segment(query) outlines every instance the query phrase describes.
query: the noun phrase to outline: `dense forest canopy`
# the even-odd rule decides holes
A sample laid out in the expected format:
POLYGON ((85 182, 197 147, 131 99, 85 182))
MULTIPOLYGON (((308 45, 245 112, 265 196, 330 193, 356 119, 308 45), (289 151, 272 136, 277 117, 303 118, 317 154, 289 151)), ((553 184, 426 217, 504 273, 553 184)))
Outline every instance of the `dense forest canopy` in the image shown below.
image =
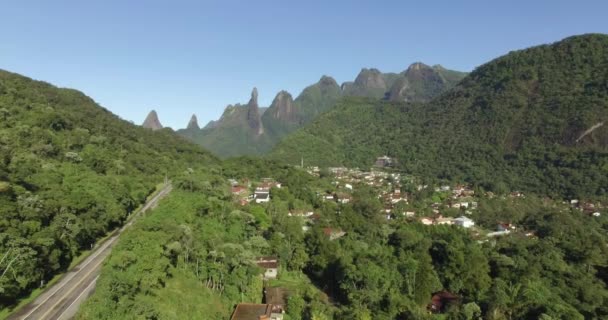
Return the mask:
POLYGON ((0 264, 3 275, 0 279, 0 308, 9 305, 67 267, 81 250, 90 248, 95 240, 116 227, 168 176, 193 164, 217 165, 218 161, 207 152, 166 130, 154 132, 137 127, 115 116, 78 91, 59 88, 5 71, 0 71, 0 258, 4 258, 0 264))
POLYGON ((376 157, 387 154, 398 158, 401 168, 416 175, 456 181, 466 181, 494 191, 521 190, 569 198, 605 196, 608 191, 608 126, 604 125, 608 118, 608 35, 593 34, 568 38, 555 44, 540 46, 510 53, 478 68, 451 90, 427 104, 390 103, 363 99, 344 99, 333 109, 279 143, 270 156, 296 165, 302 157, 309 165, 346 165, 363 167, 371 165, 376 157))

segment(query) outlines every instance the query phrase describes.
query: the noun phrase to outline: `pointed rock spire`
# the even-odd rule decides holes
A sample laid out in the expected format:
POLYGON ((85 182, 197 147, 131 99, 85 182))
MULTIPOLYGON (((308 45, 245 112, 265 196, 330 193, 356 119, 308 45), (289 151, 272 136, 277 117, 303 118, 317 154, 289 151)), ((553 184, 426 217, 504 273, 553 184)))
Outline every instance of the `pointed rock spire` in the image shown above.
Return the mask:
POLYGON ((163 127, 158 118, 158 116, 155 110, 152 110, 148 115, 144 121, 142 125, 145 128, 153 130, 159 130, 163 128, 163 127))
POLYGON ((263 128, 258 104, 258 93, 257 88, 254 87, 251 94, 251 98, 247 105, 247 120, 249 126, 255 134, 260 135, 264 132, 263 128))
POLYGON ((196 115, 194 114, 193 114, 187 126, 187 129, 191 129, 198 130, 200 129, 197 119, 196 115))

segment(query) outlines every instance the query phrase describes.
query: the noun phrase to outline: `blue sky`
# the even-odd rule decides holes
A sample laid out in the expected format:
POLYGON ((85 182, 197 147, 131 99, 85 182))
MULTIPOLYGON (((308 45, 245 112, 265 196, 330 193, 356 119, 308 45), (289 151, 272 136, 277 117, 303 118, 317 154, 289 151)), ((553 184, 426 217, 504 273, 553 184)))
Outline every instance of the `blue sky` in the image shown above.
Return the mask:
POLYGON ((296 96, 304 87, 317 81, 324 74, 332 76, 340 83, 354 79, 362 67, 375 67, 383 71, 401 72, 412 62, 420 61, 466 71, 510 51, 538 44, 553 42, 571 35, 595 32, 608 34, 608 1, 519 1, 330 1, 172 1, 138 0, 72 1, 20 0, 3 2, 0 23, 0 68, 19 73, 60 86, 79 89, 122 118, 141 123, 150 109, 156 109, 163 124, 175 128, 185 127, 192 113, 197 114, 201 125, 219 117, 227 104, 247 101, 254 85, 259 89, 261 105, 268 106, 279 90, 284 89, 296 96))

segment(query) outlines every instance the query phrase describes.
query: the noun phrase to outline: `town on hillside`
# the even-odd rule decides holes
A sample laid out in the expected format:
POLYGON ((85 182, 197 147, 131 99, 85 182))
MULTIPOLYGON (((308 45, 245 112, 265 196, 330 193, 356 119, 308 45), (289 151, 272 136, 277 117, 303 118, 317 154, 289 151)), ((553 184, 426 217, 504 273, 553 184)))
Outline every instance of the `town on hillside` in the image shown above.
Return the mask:
MULTIPOLYGON (((316 192, 317 203, 332 205, 337 216, 347 206, 351 206, 359 201, 357 190, 363 189, 370 190, 374 196, 382 205, 376 213, 385 223, 397 225, 406 223, 415 224, 431 228, 460 228, 480 244, 494 242, 500 237, 524 237, 534 239, 536 231, 523 224, 518 225, 508 219, 498 218, 495 214, 489 215, 480 204, 485 201, 494 201, 512 204, 523 203, 527 197, 523 192, 515 191, 502 195, 477 190, 469 185, 462 183, 453 184, 441 183, 434 185, 423 183, 420 178, 402 173, 395 169, 396 159, 381 155, 367 171, 359 168, 335 167, 322 168, 315 166, 297 167, 319 181, 316 192)), ((282 320, 286 310, 286 302, 291 289, 280 286, 283 271, 281 267, 284 263, 275 256, 257 258, 254 262, 260 269, 260 275, 264 284, 262 303, 244 302, 237 305, 232 316, 231 320, 282 320)), ((290 188, 270 176, 256 180, 245 178, 239 180, 230 178, 232 200, 242 206, 269 206, 272 202, 273 194, 280 193, 282 188, 290 188)), ((283 213, 288 217, 300 220, 302 233, 310 232, 314 228, 319 228, 329 241, 336 241, 348 234, 313 205, 301 203, 283 213)), ((540 200, 548 206, 557 207, 564 211, 571 210, 580 214, 581 219, 591 219, 600 217, 607 212, 605 204, 575 199, 561 201, 544 198, 540 200)), ((439 291, 429 297, 428 308, 429 313, 443 313, 451 303, 457 303, 460 297, 448 291, 439 291)))

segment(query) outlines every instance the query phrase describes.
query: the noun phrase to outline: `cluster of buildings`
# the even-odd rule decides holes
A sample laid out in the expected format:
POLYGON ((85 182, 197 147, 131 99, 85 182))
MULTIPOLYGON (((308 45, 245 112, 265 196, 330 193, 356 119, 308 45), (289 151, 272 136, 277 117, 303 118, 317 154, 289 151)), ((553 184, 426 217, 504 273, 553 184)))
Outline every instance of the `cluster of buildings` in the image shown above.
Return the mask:
POLYGON ((475 222, 471 219, 465 216, 461 216, 457 218, 443 217, 441 215, 435 218, 427 217, 421 217, 419 220, 421 224, 428 225, 454 225, 459 226, 465 228, 470 228, 475 226, 475 222))
POLYGON ((587 215, 594 217, 600 217, 602 213, 599 211, 605 207, 600 203, 595 204, 595 203, 590 202, 586 201, 582 201, 575 199, 571 200, 570 201, 570 206, 582 212, 587 215))
POLYGON ((260 182, 256 187, 253 193, 250 192, 252 185, 252 183, 247 179, 239 183, 239 182, 233 179, 229 180, 231 184, 231 192, 235 200, 242 205, 246 205, 251 202, 260 203, 265 203, 270 201, 270 194, 272 188, 281 188, 282 184, 278 182, 271 178, 263 178, 260 182))
POLYGON ((389 221, 394 215, 404 215, 408 217, 415 215, 415 212, 406 212, 403 210, 397 212, 396 205, 400 203, 407 204, 408 202, 407 196, 403 194, 398 187, 391 192, 382 191, 379 197, 383 201, 384 207, 383 211, 389 221))

